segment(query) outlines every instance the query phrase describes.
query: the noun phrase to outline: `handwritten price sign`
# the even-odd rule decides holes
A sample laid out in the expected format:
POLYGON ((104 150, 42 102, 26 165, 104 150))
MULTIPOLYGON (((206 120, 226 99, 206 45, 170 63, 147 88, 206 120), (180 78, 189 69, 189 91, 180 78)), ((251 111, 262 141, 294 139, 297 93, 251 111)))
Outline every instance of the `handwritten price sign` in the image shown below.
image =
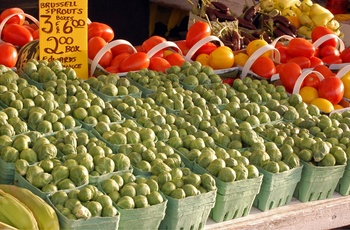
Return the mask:
POLYGON ((88 78, 88 58, 87 35, 87 18, 88 20, 87 11, 87 0, 64 1, 46 0, 39 0, 40 42, 40 58, 47 61, 58 60, 61 62, 64 67, 70 67, 75 69, 78 77, 83 78, 88 78))

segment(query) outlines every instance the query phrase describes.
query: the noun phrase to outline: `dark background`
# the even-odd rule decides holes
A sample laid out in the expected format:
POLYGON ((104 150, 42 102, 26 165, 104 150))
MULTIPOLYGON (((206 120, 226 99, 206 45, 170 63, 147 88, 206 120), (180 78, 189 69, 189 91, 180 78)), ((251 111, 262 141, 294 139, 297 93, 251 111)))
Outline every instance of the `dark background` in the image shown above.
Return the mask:
MULTIPOLYGON (((126 39, 134 45, 138 45, 148 38, 149 12, 149 0, 90 0, 88 3, 88 16, 91 21, 103 22, 112 27, 115 32, 115 39, 126 39)), ((25 13, 29 14, 39 19, 38 0, 13 0, 1 1, 0 8, 0 12, 7 8, 14 7, 19 7, 23 9, 25 13)))

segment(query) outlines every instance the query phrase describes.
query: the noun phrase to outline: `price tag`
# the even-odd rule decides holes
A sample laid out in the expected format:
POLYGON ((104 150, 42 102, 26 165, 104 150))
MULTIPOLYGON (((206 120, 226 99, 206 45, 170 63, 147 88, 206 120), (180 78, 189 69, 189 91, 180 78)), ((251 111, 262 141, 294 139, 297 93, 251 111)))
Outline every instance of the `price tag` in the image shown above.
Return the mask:
POLYGON ((40 59, 50 61, 55 60, 59 60, 64 67, 72 67, 76 72, 78 77, 85 79, 88 78, 88 58, 87 31, 88 27, 87 23, 88 19, 87 12, 87 0, 62 1, 52 0, 39 0, 40 42, 40 59))

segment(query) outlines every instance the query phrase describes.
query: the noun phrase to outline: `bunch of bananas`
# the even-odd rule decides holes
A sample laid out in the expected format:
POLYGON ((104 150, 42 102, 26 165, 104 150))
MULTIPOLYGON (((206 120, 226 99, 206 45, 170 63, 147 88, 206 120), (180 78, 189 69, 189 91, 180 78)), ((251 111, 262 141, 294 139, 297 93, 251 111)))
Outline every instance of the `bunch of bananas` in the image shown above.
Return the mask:
POLYGON ((31 230, 40 229, 59 229, 59 222, 56 214, 53 208, 48 204, 41 198, 32 193, 30 190, 13 185, 0 184, 0 229, 33 229, 31 230))
POLYGON ((280 14, 287 17, 292 18, 298 25, 298 33, 303 36, 307 38, 311 38, 312 29, 316 26, 323 26, 327 27, 333 31, 336 35, 341 36, 340 25, 333 14, 329 10, 317 3, 315 3, 311 0, 260 0, 260 6, 263 11, 269 13, 275 11, 280 14))

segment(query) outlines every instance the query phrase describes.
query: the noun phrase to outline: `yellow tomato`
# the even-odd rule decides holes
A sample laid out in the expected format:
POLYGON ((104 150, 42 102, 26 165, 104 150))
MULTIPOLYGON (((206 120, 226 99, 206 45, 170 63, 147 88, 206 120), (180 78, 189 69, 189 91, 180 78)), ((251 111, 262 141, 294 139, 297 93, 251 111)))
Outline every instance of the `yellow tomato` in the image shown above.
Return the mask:
POLYGON ((243 67, 248 59, 250 57, 247 54, 242 52, 243 53, 239 53, 235 55, 234 60, 234 61, 237 66, 241 66, 243 67))
POLYGON ((309 86, 305 86, 300 89, 299 93, 301 96, 304 102, 308 104, 314 99, 319 97, 317 89, 313 87, 309 86))
POLYGON ((226 46, 220 46, 210 53, 210 66, 214 69, 224 69, 232 67, 234 63, 234 55, 232 49, 226 46))
POLYGON ((350 74, 348 71, 348 73, 344 75, 341 79, 342 83, 343 81, 344 87, 344 97, 346 98, 350 98, 350 74))
POLYGON ((163 51, 163 57, 169 56, 168 55, 173 53, 173 51, 169 50, 168 51, 167 49, 163 51))
POLYGON ((203 54, 199 54, 196 58, 196 61, 200 62, 202 65, 206 66, 210 66, 210 56, 208 54, 202 53, 203 54))
POLYGON ((335 104, 334 106, 334 110, 337 110, 345 108, 344 107, 338 104, 335 104))
MULTIPOLYGON (((248 56, 250 56, 257 50, 262 47, 266 45, 268 45, 268 44, 265 40, 261 39, 257 39, 255 40, 254 40, 248 43, 247 47, 246 48, 246 52, 248 56)), ((265 53, 260 56, 263 56, 270 57, 271 52, 269 51, 265 52, 265 53)))
POLYGON ((318 107, 321 111, 325 113, 329 113, 334 110, 334 106, 333 105, 329 100, 322 98, 316 98, 314 99, 309 103, 312 104, 318 107))

